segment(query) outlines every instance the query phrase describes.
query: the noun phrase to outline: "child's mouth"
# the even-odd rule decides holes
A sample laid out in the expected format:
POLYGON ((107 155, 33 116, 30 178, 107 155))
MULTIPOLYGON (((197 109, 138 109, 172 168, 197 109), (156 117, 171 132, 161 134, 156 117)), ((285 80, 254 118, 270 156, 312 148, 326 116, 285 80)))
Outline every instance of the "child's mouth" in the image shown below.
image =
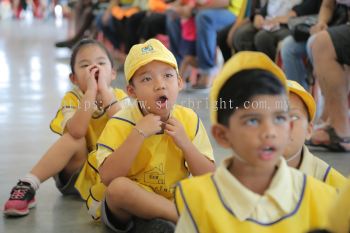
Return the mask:
POLYGON ((167 96, 163 95, 163 96, 158 97, 157 102, 158 107, 161 109, 167 108, 167 104, 168 100, 167 96))
POLYGON ((259 152, 259 157, 263 160, 267 160, 265 161, 273 159, 276 149, 275 147, 271 146, 266 146, 262 148, 259 152))

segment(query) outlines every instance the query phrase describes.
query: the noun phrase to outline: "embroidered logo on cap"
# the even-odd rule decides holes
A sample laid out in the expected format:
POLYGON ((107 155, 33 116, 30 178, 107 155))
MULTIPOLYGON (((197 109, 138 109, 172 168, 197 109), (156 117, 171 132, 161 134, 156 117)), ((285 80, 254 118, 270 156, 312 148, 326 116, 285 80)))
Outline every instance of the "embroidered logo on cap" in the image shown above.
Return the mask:
POLYGON ((149 46, 143 47, 141 51, 142 51, 142 54, 146 54, 154 51, 153 47, 151 45, 147 45, 149 46))

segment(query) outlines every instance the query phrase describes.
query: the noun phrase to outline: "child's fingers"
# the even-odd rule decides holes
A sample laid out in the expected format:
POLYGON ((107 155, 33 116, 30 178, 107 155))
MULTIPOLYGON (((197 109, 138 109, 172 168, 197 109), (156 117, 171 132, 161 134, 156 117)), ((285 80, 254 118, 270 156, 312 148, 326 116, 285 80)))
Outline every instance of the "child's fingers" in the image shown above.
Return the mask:
POLYGON ((176 127, 172 125, 168 124, 166 124, 165 127, 166 130, 175 131, 176 127))
POLYGON ((164 132, 169 135, 172 136, 176 135, 174 134, 176 133, 165 129, 164 132))
POLYGON ((173 125, 174 126, 178 124, 176 123, 178 123, 176 119, 172 117, 170 117, 167 122, 167 124, 173 125))

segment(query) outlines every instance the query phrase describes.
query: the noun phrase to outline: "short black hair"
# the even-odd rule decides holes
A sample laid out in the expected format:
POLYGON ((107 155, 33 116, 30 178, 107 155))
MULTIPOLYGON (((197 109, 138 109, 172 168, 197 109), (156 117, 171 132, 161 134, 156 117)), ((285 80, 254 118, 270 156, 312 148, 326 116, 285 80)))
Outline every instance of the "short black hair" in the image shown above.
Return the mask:
POLYGON ((76 44, 75 45, 72 50, 72 56, 71 54, 70 65, 71 71, 74 75, 75 70, 74 69, 76 57, 80 49, 85 46, 90 45, 96 45, 99 47, 106 53, 109 60, 113 69, 115 66, 114 60, 112 56, 105 46, 100 42, 96 40, 88 38, 86 38, 81 40, 76 44))
POLYGON ((230 116, 234 113, 237 108, 243 107, 246 101, 249 101, 253 98, 258 95, 286 95, 286 91, 280 80, 271 73, 267 71, 260 69, 250 69, 248 70, 243 70, 237 73, 233 74, 223 86, 218 95, 217 103, 222 102, 227 103, 231 103, 229 108, 224 107, 224 109, 220 106, 217 110, 218 123, 228 126, 230 116))

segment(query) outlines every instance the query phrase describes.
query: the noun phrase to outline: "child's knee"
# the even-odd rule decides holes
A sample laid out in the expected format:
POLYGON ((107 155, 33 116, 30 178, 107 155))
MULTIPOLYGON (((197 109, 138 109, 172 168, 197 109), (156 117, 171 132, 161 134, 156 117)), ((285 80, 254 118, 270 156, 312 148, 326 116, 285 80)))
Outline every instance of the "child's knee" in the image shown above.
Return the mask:
POLYGON ((132 183, 134 182, 129 179, 125 177, 119 177, 115 179, 109 184, 109 185, 106 190, 106 198, 110 204, 119 202, 124 202, 127 198, 125 197, 129 196, 125 194, 130 194, 130 189, 131 185, 135 185, 132 183))

